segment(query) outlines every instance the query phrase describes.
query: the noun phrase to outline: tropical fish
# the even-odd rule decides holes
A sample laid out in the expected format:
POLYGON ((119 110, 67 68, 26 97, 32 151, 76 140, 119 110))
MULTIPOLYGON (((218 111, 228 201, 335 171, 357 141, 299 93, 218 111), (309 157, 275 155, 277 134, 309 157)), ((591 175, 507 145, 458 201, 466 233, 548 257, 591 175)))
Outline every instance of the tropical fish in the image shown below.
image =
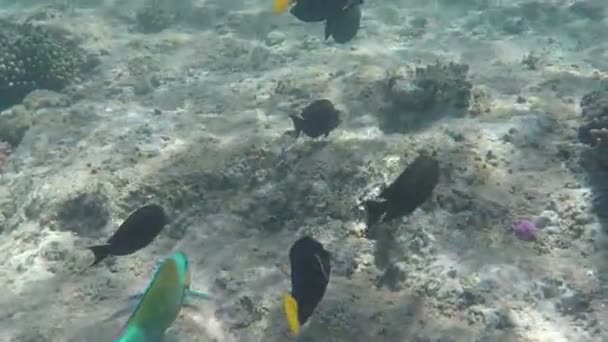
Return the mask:
POLYGON ((331 131, 338 127, 341 122, 340 117, 340 112, 334 108, 333 104, 330 100, 322 99, 314 102, 306 107, 299 116, 295 115, 290 115, 294 125, 296 139, 302 131, 308 136, 312 138, 316 138, 322 135, 327 137, 331 131))
POLYGON ((425 202, 431 195, 439 180, 439 162, 431 156, 424 155, 420 155, 401 173, 395 181, 382 191, 379 196, 381 200, 370 200, 364 202, 364 206, 367 212, 368 217, 367 222, 368 227, 379 222, 387 222, 398 217, 408 215, 425 202))
POLYGON ((142 207, 133 212, 119 227, 106 244, 87 247, 94 253, 95 259, 91 266, 98 264, 109 255, 120 256, 132 254, 150 244, 168 222, 168 219, 162 207, 154 204, 150 204, 142 207))
POLYGON ((196 298, 211 299, 207 293, 190 290, 190 271, 187 256, 181 252, 175 252, 160 263, 145 291, 131 298, 138 299, 136 307, 124 326, 120 335, 114 342, 160 342, 164 337, 166 330, 171 326, 178 316, 183 305, 187 304, 188 300, 196 298))
POLYGON ((280 13, 286 11, 290 6, 292 2, 292 0, 274 0, 273 7, 273 12, 276 13, 280 13))
POLYGON ((290 9, 290 13, 294 16, 299 20, 303 22, 321 22, 327 20, 333 7, 338 8, 338 6, 327 6, 331 3, 326 0, 300 0, 290 9))
POLYGON ((323 245, 312 237, 304 236, 296 241, 290 249, 289 256, 291 267, 291 290, 290 294, 285 294, 283 299, 284 309, 287 321, 291 331, 295 336, 299 335, 301 326, 306 323, 323 297, 330 279, 331 268, 330 261, 330 253, 324 249, 323 245))
POLYGON ((273 7, 274 13, 280 13, 289 9, 290 13, 299 20, 305 22, 326 22, 325 29, 325 40, 332 36, 337 43, 345 43, 354 38, 360 28, 361 12, 360 5, 363 4, 363 0, 275 0, 273 7))
POLYGON ((325 29, 325 39, 327 40, 330 36, 333 37, 334 41, 341 44, 346 43, 353 39, 356 35, 360 27, 361 16, 362 16, 360 5, 352 5, 340 11, 339 14, 329 17, 326 22, 325 29))

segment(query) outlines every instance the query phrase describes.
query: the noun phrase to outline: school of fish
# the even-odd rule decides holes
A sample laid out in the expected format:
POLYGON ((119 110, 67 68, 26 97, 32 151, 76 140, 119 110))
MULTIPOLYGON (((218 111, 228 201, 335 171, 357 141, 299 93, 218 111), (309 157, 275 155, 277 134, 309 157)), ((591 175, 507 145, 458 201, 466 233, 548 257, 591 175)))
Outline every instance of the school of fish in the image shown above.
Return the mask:
MULTIPOLYGON (((147 287, 144 291, 131 297, 135 304, 129 317, 113 342, 157 342, 162 341, 168 329, 178 317, 182 308, 195 299, 212 300, 210 294, 190 289, 190 269, 187 254, 178 251, 169 255, 160 262, 147 287)), ((300 336, 303 326, 309 321, 325 294, 331 278, 331 253, 327 251, 321 242, 310 236, 302 236, 295 240, 289 251, 291 290, 283 295, 283 308, 287 326, 295 338, 300 336)), ((434 157, 422 154, 411 162, 393 182, 383 189, 377 199, 370 199, 361 203, 367 214, 367 227, 375 226, 410 214, 429 199, 439 181, 439 163, 434 157)), ((338 43, 350 42, 356 35, 360 26, 362 0, 274 0, 273 12, 278 13, 288 11, 299 20, 305 22, 325 22, 325 39, 332 37, 338 43)), ((105 243, 88 247, 95 258, 89 267, 96 266, 109 256, 125 256, 133 254, 151 244, 170 221, 163 207, 156 204, 147 204, 132 212, 105 243)), ((327 138, 342 122, 341 113, 329 99, 318 99, 302 109, 301 113, 289 115, 295 128, 291 134, 297 139, 302 133, 313 139, 321 137, 327 138)))

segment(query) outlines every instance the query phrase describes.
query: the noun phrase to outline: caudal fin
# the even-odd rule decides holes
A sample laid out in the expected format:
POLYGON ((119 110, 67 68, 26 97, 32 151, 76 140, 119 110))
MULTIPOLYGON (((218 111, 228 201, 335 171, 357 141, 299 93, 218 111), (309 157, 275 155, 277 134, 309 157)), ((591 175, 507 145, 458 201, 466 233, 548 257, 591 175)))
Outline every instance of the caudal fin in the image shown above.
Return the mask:
POLYGON ((386 201, 376 201, 370 200, 364 202, 364 206, 367 213, 367 226, 369 227, 378 223, 386 211, 386 201))
POLYGON ((289 327, 294 336, 299 335, 300 329, 300 324, 298 316, 298 304, 296 300, 289 294, 284 294, 283 298, 283 302, 284 310, 289 327))
POLYGON ((273 7, 273 13, 278 14, 283 12, 287 10, 289 7, 291 3, 291 0, 274 0, 273 7))
POLYGON ((303 119, 296 115, 290 115, 290 119, 291 118, 294 125, 294 132, 293 134, 295 138, 298 138, 302 130, 302 125, 304 121, 303 119))
POLYGON ((110 245, 106 244, 104 245, 100 245, 88 247, 94 254, 95 259, 94 262, 88 267, 91 267, 97 264, 107 257, 110 253, 110 245))

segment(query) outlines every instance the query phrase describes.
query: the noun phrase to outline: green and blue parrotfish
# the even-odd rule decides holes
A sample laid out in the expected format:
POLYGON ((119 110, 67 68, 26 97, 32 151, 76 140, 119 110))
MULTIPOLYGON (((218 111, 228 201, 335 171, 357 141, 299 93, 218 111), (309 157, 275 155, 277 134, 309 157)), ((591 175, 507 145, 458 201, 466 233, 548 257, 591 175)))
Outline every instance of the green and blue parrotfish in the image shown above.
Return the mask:
POLYGON ((190 289, 190 274, 187 256, 181 252, 175 252, 160 263, 147 288, 142 294, 132 296, 133 299, 139 299, 135 308, 125 325, 119 337, 113 342, 159 342, 163 340, 166 330, 171 326, 178 316, 182 306, 186 304, 189 299, 199 298, 210 299, 209 295, 203 292, 194 291, 190 289))

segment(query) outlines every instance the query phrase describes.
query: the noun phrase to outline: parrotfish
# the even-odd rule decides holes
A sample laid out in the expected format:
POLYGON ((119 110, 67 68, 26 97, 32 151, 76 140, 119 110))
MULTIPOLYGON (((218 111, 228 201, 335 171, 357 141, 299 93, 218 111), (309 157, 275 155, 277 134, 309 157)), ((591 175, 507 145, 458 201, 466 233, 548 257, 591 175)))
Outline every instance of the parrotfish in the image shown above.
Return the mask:
POLYGON ((211 298, 207 293, 196 291, 190 289, 190 274, 187 256, 181 252, 175 252, 160 263, 145 291, 132 297, 138 300, 136 307, 124 326, 120 335, 114 342, 158 342, 162 341, 167 330, 177 318, 182 307, 187 304, 190 299, 199 298, 208 300, 211 298))
POLYGON ((290 294, 285 294, 283 300, 284 310, 289 327, 294 336, 298 337, 302 325, 306 323, 323 297, 330 279, 331 268, 330 259, 330 253, 326 250, 320 242, 309 236, 304 236, 296 241, 290 249, 289 256, 291 267, 291 282, 292 288, 290 294))
POLYGON ((154 204, 150 204, 142 207, 133 212, 119 227, 110 239, 105 244, 88 247, 94 254, 95 260, 89 267, 96 265, 109 255, 122 256, 134 253, 150 244, 168 222, 168 220, 162 207, 154 204))

